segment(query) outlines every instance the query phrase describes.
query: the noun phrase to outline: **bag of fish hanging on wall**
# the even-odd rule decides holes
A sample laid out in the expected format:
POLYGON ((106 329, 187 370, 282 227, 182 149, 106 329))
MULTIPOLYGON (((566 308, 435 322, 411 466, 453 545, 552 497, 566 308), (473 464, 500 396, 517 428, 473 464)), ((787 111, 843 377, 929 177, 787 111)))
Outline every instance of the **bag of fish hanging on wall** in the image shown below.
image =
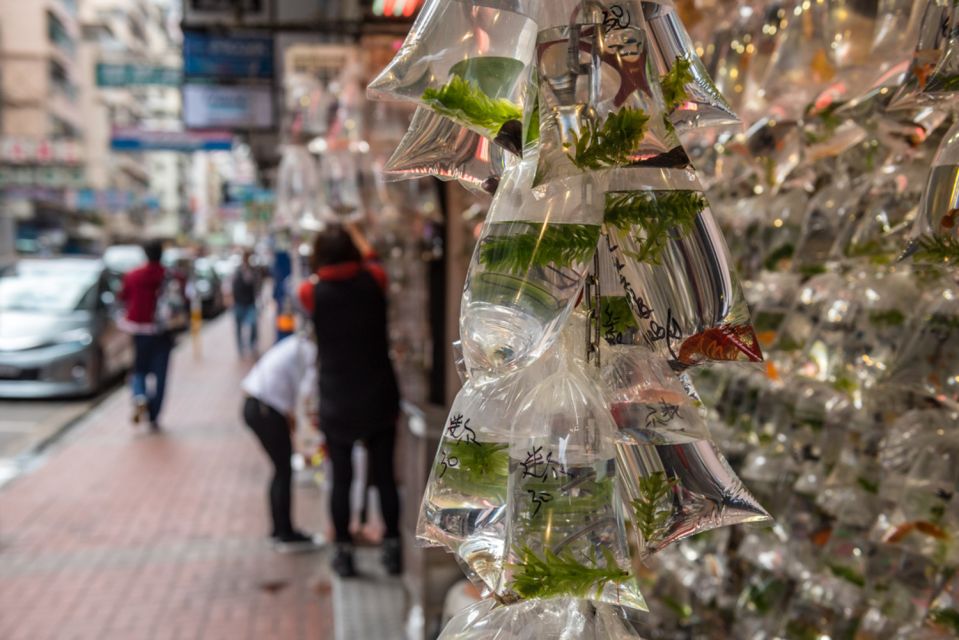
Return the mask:
POLYGON ((541 193, 530 189, 536 167, 535 153, 508 169, 493 201, 470 265, 461 308, 460 333, 464 355, 470 369, 505 371, 524 366, 541 355, 556 339, 579 296, 600 235, 602 191, 590 176, 579 176, 547 185, 541 193))
POLYGON ((919 213, 913 226, 911 251, 914 258, 931 263, 959 262, 959 189, 955 188, 959 180, 959 121, 957 121, 946 134, 933 159, 931 169, 919 206, 919 213))
POLYGON ((924 6, 919 27, 919 33, 909 70, 903 83, 895 93, 889 105, 889 109, 912 109, 929 103, 954 101, 959 87, 959 7, 951 0, 924 0, 924 6))
POLYGON ((455 180, 469 190, 480 193, 495 193, 501 175, 513 156, 477 133, 425 107, 418 107, 408 130, 385 165, 384 170, 390 180, 400 180, 434 176, 445 181, 455 180))
POLYGON ((500 139, 506 147, 518 151, 528 67, 535 43, 534 0, 427 0, 401 48, 391 62, 368 86, 370 98, 413 101, 427 107, 491 139, 500 139))
POLYGON ((683 538, 720 527, 769 520, 770 516, 756 500, 732 470, 711 439, 696 400, 689 395, 666 361, 644 347, 612 346, 602 351, 604 393, 618 429, 616 441, 616 467, 628 518, 636 544, 636 560, 640 560, 683 538))
POLYGON ((616 428, 595 381, 590 378, 574 353, 586 351, 584 321, 578 318, 564 337, 560 366, 533 389, 516 415, 510 448, 507 547, 508 557, 496 595, 503 601, 576 597, 644 610, 646 606, 631 568, 621 497, 616 482, 615 438, 616 428))

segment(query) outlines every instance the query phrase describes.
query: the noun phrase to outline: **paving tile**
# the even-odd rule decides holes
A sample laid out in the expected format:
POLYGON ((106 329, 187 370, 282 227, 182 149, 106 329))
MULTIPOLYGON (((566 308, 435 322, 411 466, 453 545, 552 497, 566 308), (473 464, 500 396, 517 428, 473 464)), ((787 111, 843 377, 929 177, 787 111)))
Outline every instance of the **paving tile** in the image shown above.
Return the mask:
MULTIPOLYGON (((131 428, 128 419, 128 396, 121 390, 95 408, 48 455, 41 466, 0 489, 0 638, 33 640, 78 638, 138 640, 242 638, 332 639, 331 592, 316 585, 329 582, 324 553, 289 556, 274 553, 264 538, 269 529, 265 490, 271 468, 241 420, 239 382, 246 368, 234 355, 231 318, 225 316, 204 330, 203 360, 194 360, 188 344, 175 354, 160 435, 131 428), (275 594, 265 588, 282 584, 275 594)), ((325 524, 322 495, 314 485, 307 483, 295 487, 296 520, 305 528, 321 531, 325 524)))

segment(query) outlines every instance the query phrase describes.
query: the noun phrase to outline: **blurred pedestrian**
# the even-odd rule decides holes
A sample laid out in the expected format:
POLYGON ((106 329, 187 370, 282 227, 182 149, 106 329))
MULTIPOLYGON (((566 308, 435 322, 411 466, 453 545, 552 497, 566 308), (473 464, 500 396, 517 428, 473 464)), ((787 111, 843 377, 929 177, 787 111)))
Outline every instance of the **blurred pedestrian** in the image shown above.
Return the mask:
POLYGON ((271 538, 281 551, 293 550, 312 547, 318 542, 314 537, 295 528, 292 522, 292 469, 293 437, 296 427, 296 413, 301 390, 305 388, 315 394, 316 347, 310 338, 300 333, 277 343, 264 353, 241 383, 245 396, 242 415, 246 423, 254 433, 273 464, 274 470, 268 492, 272 526, 271 538))
POLYGON ((135 353, 131 384, 133 403, 132 423, 138 424, 146 417, 152 430, 160 430, 159 419, 165 392, 170 353, 174 344, 174 333, 185 327, 188 319, 182 281, 163 267, 161 263, 163 247, 159 241, 150 241, 143 246, 148 262, 124 275, 119 296, 126 306, 121 326, 132 335, 135 353))
POLYGON ((253 253, 249 250, 244 250, 241 264, 233 276, 232 291, 236 329, 236 336, 238 352, 241 358, 247 355, 255 358, 258 354, 258 314, 257 303, 260 291, 262 279, 259 272, 252 263, 253 253))
POLYGON ((319 420, 326 439, 333 472, 331 507, 336 540, 332 569, 343 578, 356 575, 350 531, 350 489, 353 477, 352 451, 355 441, 363 441, 367 450, 370 481, 378 490, 385 528, 382 559, 387 571, 394 576, 402 569, 399 535, 399 501, 394 472, 394 455, 397 419, 399 414, 399 391, 389 352, 387 319, 386 276, 371 247, 358 229, 350 225, 345 227, 333 227, 319 234, 314 245, 313 264, 314 274, 300 289, 300 301, 312 315, 319 357, 319 420))

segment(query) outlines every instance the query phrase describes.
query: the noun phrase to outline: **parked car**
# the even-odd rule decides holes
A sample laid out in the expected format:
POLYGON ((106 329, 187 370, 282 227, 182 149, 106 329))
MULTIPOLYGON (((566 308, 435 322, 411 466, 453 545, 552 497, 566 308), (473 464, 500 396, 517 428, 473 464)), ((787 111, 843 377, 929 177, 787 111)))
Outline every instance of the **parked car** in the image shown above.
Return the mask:
POLYGON ((32 398, 94 394, 108 381, 128 369, 134 360, 131 339, 118 328, 115 318, 117 292, 112 288, 109 273, 102 260, 91 258, 33 258, 20 260, 0 272, 0 398, 32 398))

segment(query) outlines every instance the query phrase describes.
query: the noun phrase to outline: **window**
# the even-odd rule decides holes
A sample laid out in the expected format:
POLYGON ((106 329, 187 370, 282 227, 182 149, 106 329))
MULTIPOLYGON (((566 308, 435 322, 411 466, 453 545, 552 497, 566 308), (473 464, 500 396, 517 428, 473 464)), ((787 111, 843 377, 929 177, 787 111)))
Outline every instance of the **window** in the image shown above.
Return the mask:
POLYGON ((49 78, 52 89, 60 93, 72 101, 77 98, 77 89, 71 82, 66 70, 60 63, 55 60, 50 60, 49 69, 49 78))
POLYGON ((75 42, 64 25, 56 15, 49 11, 47 12, 48 32, 48 37, 50 41, 68 55, 73 55, 75 52, 75 42))

